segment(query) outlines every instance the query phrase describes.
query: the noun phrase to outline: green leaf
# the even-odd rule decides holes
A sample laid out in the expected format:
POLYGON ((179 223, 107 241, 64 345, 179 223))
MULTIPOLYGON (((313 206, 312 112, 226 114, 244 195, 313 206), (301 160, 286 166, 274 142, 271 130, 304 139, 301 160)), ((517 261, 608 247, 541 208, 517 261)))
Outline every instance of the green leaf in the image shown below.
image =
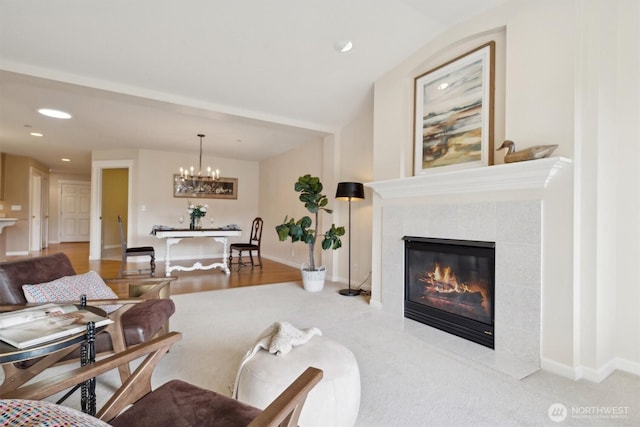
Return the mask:
POLYGON ((285 241, 289 235, 290 230, 288 226, 286 224, 282 224, 275 227, 280 241, 285 241))
POLYGON ((308 216, 303 216, 299 221, 300 226, 303 228, 307 228, 311 227, 312 223, 312 221, 310 217, 308 216))

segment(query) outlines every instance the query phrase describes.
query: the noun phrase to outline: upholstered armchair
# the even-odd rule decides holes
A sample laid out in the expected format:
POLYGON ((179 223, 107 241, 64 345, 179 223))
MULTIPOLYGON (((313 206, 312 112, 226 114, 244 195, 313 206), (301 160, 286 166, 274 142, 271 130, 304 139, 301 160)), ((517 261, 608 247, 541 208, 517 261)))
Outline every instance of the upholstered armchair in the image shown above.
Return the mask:
MULTIPOLYGON (((63 252, 50 255, 0 263, 0 299, 3 311, 20 308, 30 303, 57 302, 78 302, 81 294, 87 295, 89 305, 115 309, 108 314, 114 322, 101 333, 96 336, 95 345, 96 353, 121 352, 132 346, 146 342, 155 336, 167 333, 169 319, 175 311, 175 306, 170 297, 170 284, 173 278, 115 279, 109 281, 111 288, 94 272, 77 275, 67 256, 63 252), (130 298, 120 300, 111 287, 126 290, 130 298)), ((62 351, 54 357, 33 360, 9 366, 4 365, 5 379, 0 389, 3 393, 11 389, 17 388, 45 369, 59 361, 79 357, 79 351, 66 354, 62 351)), ((129 369, 126 364, 119 367, 121 379, 125 381, 129 374, 129 369)))

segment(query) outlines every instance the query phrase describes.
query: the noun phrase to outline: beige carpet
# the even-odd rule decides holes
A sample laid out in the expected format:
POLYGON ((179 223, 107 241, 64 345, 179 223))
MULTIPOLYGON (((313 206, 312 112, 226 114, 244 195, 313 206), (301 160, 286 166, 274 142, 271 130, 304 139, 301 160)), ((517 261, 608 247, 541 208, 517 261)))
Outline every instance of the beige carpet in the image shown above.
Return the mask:
MULTIPOLYGON (((326 336, 340 342, 352 350, 358 361, 361 373, 362 397, 357 425, 361 427, 390 426, 532 426, 559 425, 547 415, 552 404, 560 403, 568 409, 568 416, 560 425, 577 426, 640 426, 640 378, 624 373, 615 373, 602 383, 576 382, 541 371, 519 380, 431 344, 441 339, 440 332, 408 320, 392 319, 383 313, 370 307, 365 297, 345 297, 338 294, 339 285, 328 283, 321 293, 308 293, 297 283, 277 284, 173 296, 178 310, 172 319, 171 329, 182 332, 183 338, 160 363, 153 378, 154 387, 173 378, 179 378, 206 388, 230 395, 239 361, 261 332, 275 321, 287 321, 300 328, 317 327, 326 336), (624 408, 625 414, 615 418, 602 412, 612 412, 609 408, 624 408)), ((99 380, 99 405, 104 402, 104 395, 117 383, 115 373, 99 380)), ((68 406, 77 406, 77 397, 73 396, 68 406)))

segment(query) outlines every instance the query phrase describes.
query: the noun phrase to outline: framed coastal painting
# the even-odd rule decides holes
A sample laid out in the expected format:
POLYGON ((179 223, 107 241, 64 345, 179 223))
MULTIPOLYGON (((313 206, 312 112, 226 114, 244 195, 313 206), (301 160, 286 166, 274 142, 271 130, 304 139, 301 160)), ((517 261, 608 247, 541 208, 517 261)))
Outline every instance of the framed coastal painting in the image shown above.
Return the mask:
POLYGON ((436 171, 440 172, 489 165, 493 163, 494 60, 496 43, 492 41, 433 69, 415 78, 414 107, 414 175, 421 175, 436 171))
POLYGON ((226 178, 222 177, 214 181, 210 181, 200 184, 188 178, 184 178, 179 174, 173 174, 173 196, 177 198, 199 198, 222 199, 237 199, 238 195, 238 178, 226 178))

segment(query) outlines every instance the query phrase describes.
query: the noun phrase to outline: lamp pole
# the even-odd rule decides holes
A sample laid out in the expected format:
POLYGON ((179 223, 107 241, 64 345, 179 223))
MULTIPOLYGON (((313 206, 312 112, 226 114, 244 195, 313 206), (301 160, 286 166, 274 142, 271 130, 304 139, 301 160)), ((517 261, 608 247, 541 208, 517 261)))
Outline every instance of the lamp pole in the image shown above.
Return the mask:
POLYGON ((362 183, 348 182, 340 182, 337 187, 336 198, 344 200, 348 200, 348 242, 349 246, 348 251, 348 288, 340 290, 339 293, 346 296, 355 296, 361 293, 360 289, 352 289, 351 286, 351 204, 353 199, 360 200, 364 199, 364 191, 362 183))
POLYGON ((348 241, 349 245, 348 252, 348 289, 343 289, 338 292, 341 294, 347 296, 355 296, 360 294, 360 289, 351 289, 351 209, 352 197, 348 197, 348 213, 349 217, 348 222, 349 229, 348 234, 348 241))

